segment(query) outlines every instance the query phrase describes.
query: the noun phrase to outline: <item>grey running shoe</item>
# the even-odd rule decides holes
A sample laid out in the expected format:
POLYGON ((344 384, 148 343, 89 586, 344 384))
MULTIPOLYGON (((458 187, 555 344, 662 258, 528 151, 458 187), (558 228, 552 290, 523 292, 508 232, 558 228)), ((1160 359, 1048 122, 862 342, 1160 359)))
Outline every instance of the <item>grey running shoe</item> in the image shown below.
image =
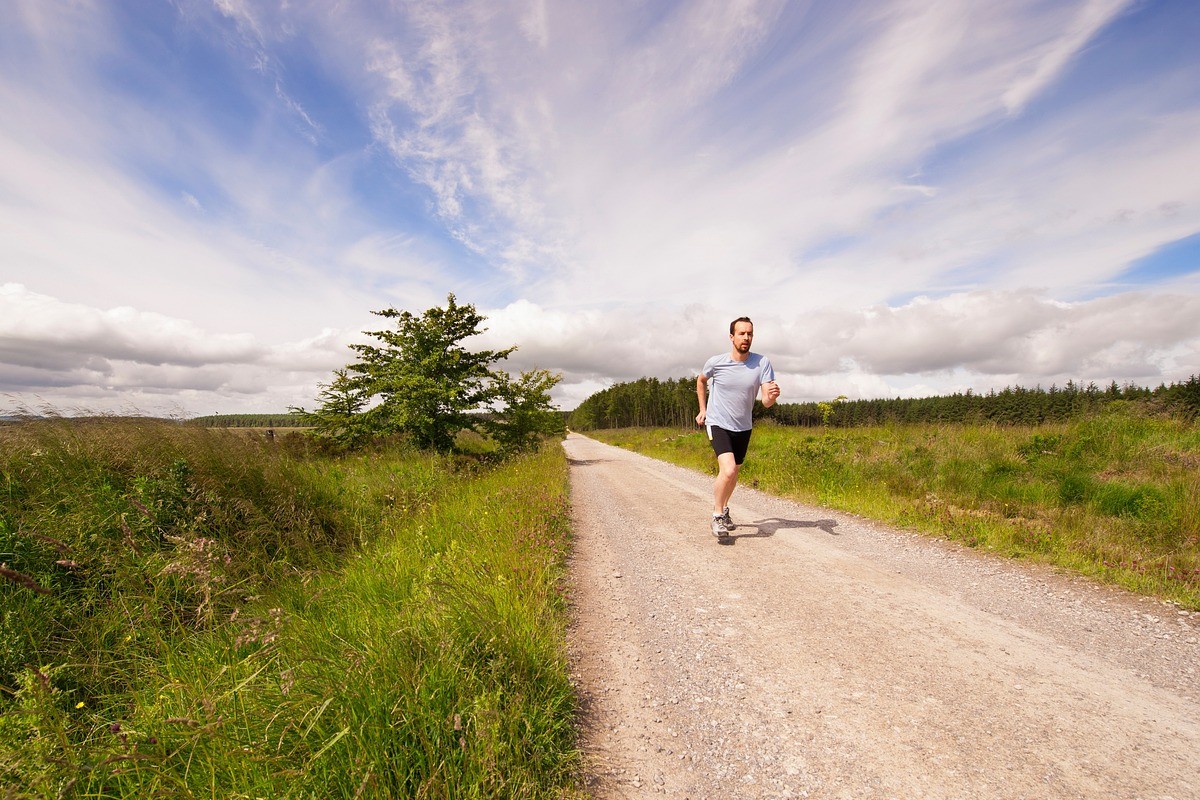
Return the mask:
POLYGON ((714 516, 712 519, 712 533, 719 538, 723 538, 728 536, 729 530, 725 522, 725 518, 722 516, 714 516))
POLYGON ((735 530, 737 526, 733 522, 730 515, 730 510, 728 506, 725 506, 723 513, 723 520, 728 531, 735 530))

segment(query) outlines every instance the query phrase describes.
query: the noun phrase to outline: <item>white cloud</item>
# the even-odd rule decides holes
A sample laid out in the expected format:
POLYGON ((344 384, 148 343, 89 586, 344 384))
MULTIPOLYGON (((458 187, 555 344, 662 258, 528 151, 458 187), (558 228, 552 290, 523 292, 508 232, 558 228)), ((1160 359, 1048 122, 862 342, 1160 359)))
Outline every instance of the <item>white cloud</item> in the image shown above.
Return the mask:
POLYGON ((1036 60, 1032 70, 1018 78, 1003 95, 1005 109, 1011 113, 1021 110, 1027 103, 1058 76, 1084 45, 1116 16, 1132 5, 1132 0, 1088 0, 1077 11, 1072 21, 1064 27, 1055 26, 1056 34, 1036 60))
POLYGON ((900 308, 869 309, 846 343, 844 354, 875 374, 927 374, 956 368, 982 374, 1022 374, 1040 379, 1086 371, 1088 378, 1126 376, 1132 368, 1143 377, 1179 372, 1170 355, 1178 344, 1200 341, 1200 298, 1163 295, 1127 295, 1071 304, 1051 300, 1030 291, 1014 293, 990 291, 953 295, 936 300, 919 298, 900 308), (1138 354, 1136 365, 1128 356, 1138 354))
MULTIPOLYGON (((406 65, 397 51, 377 64, 392 78, 393 99, 414 116, 405 135, 389 124, 379 129, 394 154, 434 190, 444 215, 455 220, 483 208, 507 221, 500 234, 477 225, 456 228, 478 253, 510 263, 543 264, 542 270, 515 270, 532 299, 556 305, 623 302, 633 293, 704 303, 761 304, 762 287, 785 281, 797 286, 831 283, 820 263, 809 264, 799 256, 832 237, 860 237, 855 247, 838 255, 835 301, 877 302, 977 260, 981 254, 958 247, 880 281, 876 238, 892 236, 887 219, 914 202, 894 188, 933 148, 996 123, 1012 110, 1011 87, 1020 84, 1021 106, 1049 86, 1073 54, 1122 9, 1120 2, 1067 7, 1032 2, 992 6, 895 2, 847 12, 859 25, 844 53, 818 65, 826 80, 844 80, 840 103, 814 109, 790 108, 787 102, 811 76, 777 70, 770 85, 776 100, 733 120, 716 116, 733 103, 720 91, 758 67, 759 48, 783 13, 777 3, 679 7, 623 51, 599 57, 603 44, 624 36, 621 19, 592 10, 575 26, 551 13, 549 49, 529 56, 493 16, 462 12, 453 26, 431 11, 421 29, 428 34, 406 65), (757 152, 724 134, 730 122, 740 134, 760 126, 774 133, 757 152), (536 77, 527 66, 564 58, 570 69, 547 64, 536 77), (845 299, 838 283, 853 287, 845 299)), ((944 187, 922 181, 915 200, 935 197, 944 187)), ((787 305, 822 293, 776 292, 787 305)), ((925 229, 939 229, 940 219, 930 217, 925 229)), ((784 57, 780 69, 800 66, 784 57)))
POLYGON ((301 403, 316 394, 316 383, 325 381, 333 369, 349 361, 347 344, 362 338, 361 333, 328 329, 306 340, 268 347, 247 334, 228 335, 212 334, 187 321, 125 307, 102 310, 34 293, 16 283, 0 285, 0 383, 5 394, 28 402, 31 397, 98 412, 138 407, 145 413, 172 411, 181 393, 210 405, 241 404, 240 410, 251 410, 266 397, 273 397, 276 409, 301 403))
POLYGON ((103 311, 76 304, 66 304, 49 297, 30 292, 18 284, 0 284, 0 342, 10 343, 35 342, 54 349, 59 353, 76 353, 82 358, 113 358, 154 365, 171 364, 196 366, 201 364, 255 361, 262 353, 248 334, 208 335, 189 322, 150 312, 140 312, 126 306, 103 311))
POLYGON ((264 38, 263 30, 252 4, 241 0, 213 0, 213 4, 221 14, 233 20, 241 32, 250 39, 258 43, 262 43, 264 38))

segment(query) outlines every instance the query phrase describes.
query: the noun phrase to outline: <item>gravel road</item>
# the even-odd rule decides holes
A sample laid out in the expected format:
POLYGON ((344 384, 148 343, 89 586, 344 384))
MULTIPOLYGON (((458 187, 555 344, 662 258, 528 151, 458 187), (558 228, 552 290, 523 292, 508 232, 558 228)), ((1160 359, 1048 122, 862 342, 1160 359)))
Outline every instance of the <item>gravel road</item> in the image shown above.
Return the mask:
POLYGON ((1200 796, 1200 616, 1042 568, 995 558, 821 508, 804 506, 739 486, 733 498, 734 536, 722 544, 707 531, 712 478, 571 434, 564 444, 570 462, 574 521, 572 658, 574 677, 584 703, 584 742, 589 758, 588 787, 595 798, 1122 798, 1192 800, 1200 796))

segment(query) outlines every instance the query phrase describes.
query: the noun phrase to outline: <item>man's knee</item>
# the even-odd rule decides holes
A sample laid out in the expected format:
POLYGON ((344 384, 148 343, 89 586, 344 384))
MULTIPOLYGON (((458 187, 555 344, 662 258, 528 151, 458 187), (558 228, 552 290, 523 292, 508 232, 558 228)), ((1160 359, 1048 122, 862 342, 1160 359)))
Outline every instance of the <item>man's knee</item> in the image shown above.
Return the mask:
POLYGON ((727 453, 718 458, 719 471, 722 477, 729 479, 736 479, 741 467, 736 462, 732 453, 727 453))

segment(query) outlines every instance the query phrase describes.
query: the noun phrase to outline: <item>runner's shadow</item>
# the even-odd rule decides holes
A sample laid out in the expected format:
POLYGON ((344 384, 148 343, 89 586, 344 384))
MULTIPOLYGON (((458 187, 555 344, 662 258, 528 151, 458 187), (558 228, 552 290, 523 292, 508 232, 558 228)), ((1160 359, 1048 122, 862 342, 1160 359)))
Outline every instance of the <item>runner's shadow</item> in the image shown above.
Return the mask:
POLYGON ((589 466, 604 463, 609 463, 610 459, 579 459, 568 457, 568 462, 569 466, 589 466))
POLYGON ((738 523, 737 528, 727 537, 721 540, 722 544, 733 545, 737 539, 764 538, 773 537, 779 530, 786 530, 816 528, 832 536, 840 535, 835 529, 838 524, 834 519, 823 519, 814 521, 777 518, 769 518, 749 523, 738 523), (742 529, 754 528, 754 533, 741 533, 742 529))

